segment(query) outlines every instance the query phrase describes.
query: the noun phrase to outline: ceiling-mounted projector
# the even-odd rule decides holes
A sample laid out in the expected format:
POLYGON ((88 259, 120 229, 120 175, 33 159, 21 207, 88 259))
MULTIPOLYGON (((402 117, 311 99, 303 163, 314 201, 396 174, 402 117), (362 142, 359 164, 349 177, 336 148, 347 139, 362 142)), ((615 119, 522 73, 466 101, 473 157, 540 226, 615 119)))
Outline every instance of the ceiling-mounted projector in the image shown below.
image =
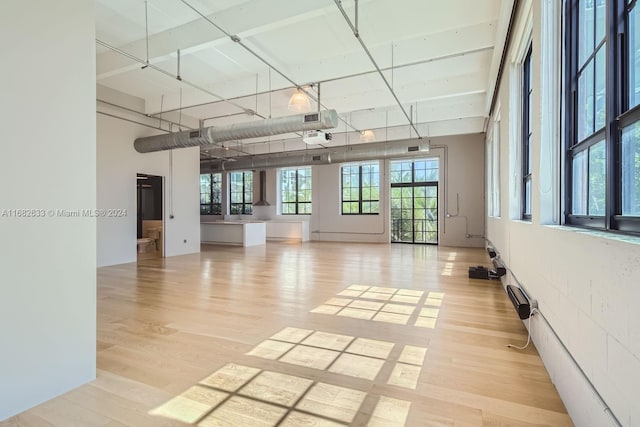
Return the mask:
POLYGON ((332 139, 332 134, 324 132, 320 130, 313 131, 305 131, 303 134, 303 142, 307 144, 323 144, 332 139))

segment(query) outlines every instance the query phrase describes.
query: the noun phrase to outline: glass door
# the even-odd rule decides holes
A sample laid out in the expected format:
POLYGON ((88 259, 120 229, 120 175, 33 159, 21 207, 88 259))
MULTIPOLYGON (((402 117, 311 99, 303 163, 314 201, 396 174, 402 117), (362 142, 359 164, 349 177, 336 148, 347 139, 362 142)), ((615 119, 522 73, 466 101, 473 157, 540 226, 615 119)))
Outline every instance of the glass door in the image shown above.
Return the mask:
POLYGON ((391 241, 401 243, 426 244, 438 244, 438 158, 434 159, 422 159, 395 161, 391 163, 391 241))

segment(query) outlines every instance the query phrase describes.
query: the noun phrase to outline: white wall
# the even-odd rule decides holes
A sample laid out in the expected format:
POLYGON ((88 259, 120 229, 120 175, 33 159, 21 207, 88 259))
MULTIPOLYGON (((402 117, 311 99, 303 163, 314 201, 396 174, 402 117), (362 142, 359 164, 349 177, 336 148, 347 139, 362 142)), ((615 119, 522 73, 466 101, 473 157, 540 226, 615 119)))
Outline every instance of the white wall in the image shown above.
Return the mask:
POLYGON ((431 150, 440 155, 441 168, 445 166, 441 171, 441 180, 447 195, 447 200, 442 201, 441 219, 440 236, 440 244, 444 246, 465 247, 481 247, 485 244, 482 237, 485 233, 485 181, 484 177, 486 164, 484 154, 485 134, 473 134, 436 138, 432 138, 432 145, 446 146, 448 150, 439 149, 431 150), (453 216, 447 218, 447 211, 453 216), (467 237, 468 234, 476 237, 467 237))
POLYGON ((97 258, 99 266, 104 266, 132 262, 136 262, 136 177, 137 173, 164 176, 164 221, 165 257, 200 252, 199 207, 199 148, 190 148, 173 150, 172 171, 173 180, 170 179, 170 152, 159 152, 142 154, 135 151, 132 144, 136 138, 156 134, 161 132, 147 127, 98 114, 97 119, 97 145, 98 157, 97 168, 98 208, 107 209, 126 209, 128 214, 119 218, 99 218, 97 226, 98 246, 97 258), (173 219, 171 219, 170 193, 172 197, 173 219), (174 188, 171 194, 171 182, 174 188))
MULTIPOLYGON (((541 47, 550 32, 547 26, 543 27, 543 13, 558 9, 560 1, 530 2, 533 26, 533 150, 533 221, 529 223, 510 219, 509 206, 514 206, 514 193, 508 189, 516 185, 513 174, 508 172, 513 161, 520 159, 513 150, 517 145, 509 131, 514 117, 507 112, 517 97, 509 88, 513 70, 507 65, 500 87, 501 119, 503 142, 501 146, 501 192, 502 218, 487 218, 488 236, 532 297, 538 300, 540 311, 549 322, 550 328, 539 315, 532 319, 533 340, 576 426, 608 426, 613 424, 581 373, 580 368, 624 426, 640 426, 640 408, 637 403, 637 390, 640 383, 640 312, 636 307, 640 294, 640 239, 546 224, 557 215, 553 210, 560 199, 560 182, 556 179, 551 190, 556 202, 550 204, 549 167, 549 137, 556 153, 561 152, 558 132, 551 136, 544 125, 550 105, 542 79, 547 59, 541 60, 541 47), (576 367, 554 335, 552 327, 581 368, 576 367)), ((528 11, 526 7, 521 10, 518 27, 528 11)))
MULTIPOLYGON (((439 203, 439 244, 445 246, 483 246, 483 239, 467 238, 467 234, 484 235, 484 138, 482 134, 431 138, 431 150, 427 153, 420 153, 417 157, 438 157, 440 162, 439 203), (447 217, 446 212, 456 215, 456 194, 460 198, 458 217, 447 217)), ((344 216, 340 214, 340 165, 315 166, 314 171, 314 188, 320 188, 314 195, 314 213, 311 224, 312 240, 345 241, 386 243, 390 241, 390 214, 389 197, 390 179, 389 174, 390 160, 381 161, 381 214, 376 216, 344 216)))
MULTIPOLYGON (((436 157, 440 158, 439 213, 439 244, 445 246, 482 246, 485 241, 477 237, 468 238, 467 234, 480 236, 484 235, 484 172, 485 168, 484 153, 484 136, 480 134, 430 138, 432 148, 429 153, 420 153, 417 157, 436 157), (459 210, 456 201, 456 195, 459 200, 459 210), (451 217, 446 216, 447 211, 451 213, 451 217)), ((271 220, 298 220, 309 221, 312 241, 336 241, 386 243, 390 242, 389 172, 389 160, 382 160, 380 164, 381 180, 380 203, 380 215, 340 215, 341 164, 312 165, 312 180, 313 195, 311 216, 278 215, 278 168, 266 169, 266 200, 272 205, 268 207, 254 207, 254 215, 226 215, 225 218, 271 220)), ((259 170, 254 175, 254 202, 259 199, 259 170)), ((202 222, 221 218, 213 216, 202 216, 202 222)), ((223 179, 223 200, 226 196, 227 181, 223 179)))
POLYGON ((0 349, 0 421, 93 379, 96 371, 96 277, 96 220, 89 217, 55 217, 48 210, 94 209, 96 205, 95 174, 95 54, 93 2, 34 0, 7 0, 0 3, 0 50, 3 64, 0 68, 0 116, 3 120, 0 132, 0 349), (5 209, 43 209, 44 218, 17 218, 6 212, 2 214, 5 209))

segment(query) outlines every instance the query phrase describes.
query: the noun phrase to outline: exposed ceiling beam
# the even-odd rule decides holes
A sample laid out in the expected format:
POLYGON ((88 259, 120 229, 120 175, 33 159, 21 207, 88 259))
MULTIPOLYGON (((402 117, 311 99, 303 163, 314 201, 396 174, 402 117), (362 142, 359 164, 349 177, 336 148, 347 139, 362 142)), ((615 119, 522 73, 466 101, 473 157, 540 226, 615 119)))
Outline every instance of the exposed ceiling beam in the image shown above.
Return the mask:
MULTIPOLYGON (((431 57, 413 62, 394 65, 393 70, 400 70, 404 68, 412 67, 455 58, 490 51, 494 48, 492 44, 486 45, 482 45, 478 44, 477 46, 472 46, 465 49, 461 46, 461 50, 457 50, 437 56, 431 57)), ((368 69, 368 70, 355 73, 327 78, 314 82, 322 84, 378 73, 376 69, 368 69)), ((256 93, 248 93, 241 95, 228 98, 230 100, 240 100, 245 98, 258 96, 285 90, 292 90, 296 88, 290 84, 289 86, 279 87, 271 90, 263 91, 256 93)), ((186 109, 211 105, 221 102, 216 100, 210 102, 200 103, 183 107, 182 110, 186 109)), ((392 66, 382 68, 382 71, 387 72, 392 71, 392 66)), ((181 108, 176 108, 165 110, 165 112, 176 111, 181 108)), ((160 114, 160 112, 149 113, 153 116, 160 114)), ((450 96, 457 96, 455 93, 450 96)))
MULTIPOLYGON (((248 13, 243 7, 236 7, 207 16, 218 23, 234 23, 233 33, 243 37, 259 34, 274 28, 285 26, 293 22, 303 20, 322 15, 324 8, 331 4, 327 1, 323 2, 318 1, 258 0, 255 6, 262 13, 248 13), (262 7, 257 3, 265 3, 262 7)), ((149 36, 150 59, 152 63, 173 57, 179 48, 184 55, 213 47, 228 42, 227 37, 214 29, 194 12, 192 20, 180 26, 149 36)), ((131 70, 132 64, 113 52, 107 52, 97 56, 97 76, 98 80, 131 70)), ((145 56, 146 40, 142 39, 118 48, 134 55, 145 56)))

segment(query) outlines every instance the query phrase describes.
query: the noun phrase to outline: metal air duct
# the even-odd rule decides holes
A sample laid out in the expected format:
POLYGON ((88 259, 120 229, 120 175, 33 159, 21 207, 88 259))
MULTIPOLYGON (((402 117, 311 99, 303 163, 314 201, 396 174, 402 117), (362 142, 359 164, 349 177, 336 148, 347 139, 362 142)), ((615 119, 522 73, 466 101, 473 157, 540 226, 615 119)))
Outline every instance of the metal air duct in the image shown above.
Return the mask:
POLYGON ((177 132, 164 135, 160 135, 138 138, 134 141, 134 148, 141 153, 145 153, 197 146, 204 146, 232 140, 245 139, 304 131, 336 128, 338 124, 338 116, 336 110, 325 110, 323 111, 282 117, 215 127, 209 127, 193 130, 177 132))
POLYGON ((233 159, 217 159, 201 163, 201 169, 209 173, 224 171, 247 170, 303 166, 320 164, 343 163, 407 156, 414 156, 420 152, 426 151, 427 144, 419 140, 412 139, 389 142, 383 142, 362 144, 323 149, 293 151, 282 153, 251 156, 244 156, 233 159))

